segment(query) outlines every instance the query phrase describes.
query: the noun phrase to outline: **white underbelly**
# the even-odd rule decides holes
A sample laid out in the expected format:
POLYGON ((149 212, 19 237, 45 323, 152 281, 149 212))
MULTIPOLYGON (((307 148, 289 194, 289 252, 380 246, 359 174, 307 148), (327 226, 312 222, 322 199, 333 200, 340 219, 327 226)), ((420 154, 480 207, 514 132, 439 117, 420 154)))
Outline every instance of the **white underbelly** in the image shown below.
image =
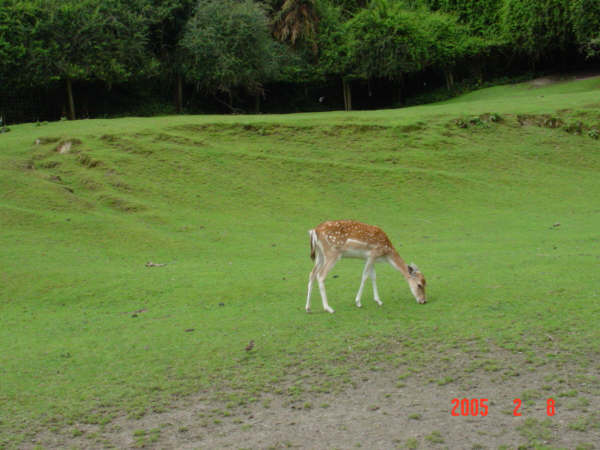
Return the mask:
POLYGON ((367 259, 370 255, 370 251, 365 249, 348 249, 343 252, 342 257, 345 258, 354 258, 367 259))

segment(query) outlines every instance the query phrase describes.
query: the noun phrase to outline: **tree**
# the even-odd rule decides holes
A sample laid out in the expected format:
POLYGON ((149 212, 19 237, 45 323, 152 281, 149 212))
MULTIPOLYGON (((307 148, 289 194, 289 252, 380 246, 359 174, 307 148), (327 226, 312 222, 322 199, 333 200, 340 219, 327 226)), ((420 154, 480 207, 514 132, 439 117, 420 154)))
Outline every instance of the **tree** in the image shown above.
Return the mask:
POLYGON ((360 12, 348 22, 348 31, 350 35, 350 58, 356 75, 361 78, 366 79, 374 77, 397 80, 405 74, 423 69, 427 57, 426 36, 422 28, 418 13, 404 9, 386 0, 378 0, 373 2, 371 7, 360 12))
POLYGON ((196 0, 151 0, 151 12, 148 44, 153 54, 159 62, 160 66, 159 72, 162 80, 170 87, 175 86, 175 103, 177 112, 181 114, 183 107, 183 56, 179 43, 183 36, 186 24, 193 12, 196 0))
POLYGON ((351 92, 349 83, 352 78, 350 64, 350 39, 347 30, 347 24, 344 18, 344 13, 342 8, 334 5, 328 1, 321 1, 317 4, 319 19, 319 33, 317 37, 319 54, 316 71, 323 78, 332 78, 341 80, 344 103, 345 110, 351 110, 351 92))
POLYGON ((147 31, 146 4, 144 0, 135 0, 129 3, 122 0, 36 0, 30 3, 36 7, 37 18, 32 25, 32 39, 37 45, 29 47, 25 56, 25 69, 35 74, 40 81, 47 82, 55 80, 65 82, 68 101, 68 115, 71 120, 76 118, 73 81, 101 80, 109 85, 130 79, 151 65, 146 51, 147 31))
POLYGON ((404 78, 407 73, 420 71, 425 67, 428 56, 427 37, 423 29, 419 12, 404 9, 401 4, 385 0, 377 0, 372 2, 369 8, 361 11, 348 21, 346 27, 349 41, 348 43, 347 66, 353 78, 368 80, 374 78, 381 78, 398 82, 400 96, 404 78))
POLYGON ((501 15, 502 30, 505 38, 513 47, 515 52, 523 54, 530 58, 533 64, 539 61, 543 58, 548 59, 556 55, 564 55, 569 46, 574 42, 569 5, 569 0, 505 0, 501 15))
POLYGON ((318 19, 314 0, 285 0, 281 7, 275 14, 273 20, 273 34, 281 42, 289 42, 295 47, 296 41, 301 40, 307 42, 311 47, 314 54, 317 53, 318 47, 316 38, 318 19))
POLYGON ((22 68, 26 61, 27 49, 35 44, 32 39, 33 24, 36 20, 37 12, 32 6, 24 2, 15 3, 6 1, 0 9, 0 79, 3 81, 0 84, 0 90, 7 90, 22 86, 27 80, 27 72, 23 73, 22 68))
MULTIPOLYGON (((23 70, 26 61, 27 49, 36 44, 31 40, 32 30, 31 23, 35 21, 36 11, 25 4, 15 5, 14 2, 5 1, 0 9, 0 123, 0 130, 5 123, 7 116, 11 118, 10 101, 5 100, 14 92, 24 88, 33 79, 29 71, 23 70)), ((20 116, 17 110, 15 116, 20 116)))
POLYGON ((571 18, 573 25, 573 29, 576 40, 582 51, 589 59, 600 55, 600 3, 596 0, 573 0, 571 3, 571 18))
POLYGON ((475 59, 487 51, 490 43, 483 38, 471 34, 466 26, 459 24, 456 16, 437 12, 420 15, 421 27, 428 42, 427 59, 424 65, 436 67, 444 73, 447 89, 450 90, 454 84, 454 69, 459 62, 469 58, 475 59))
POLYGON ((235 89, 242 89, 259 99, 264 93, 263 83, 276 75, 281 49, 271 37, 265 12, 258 4, 250 0, 239 1, 231 0, 200 0, 195 13, 187 24, 180 46, 186 53, 184 67, 186 79, 194 84, 200 89, 210 94, 225 93, 229 100, 226 106, 234 112, 232 95, 235 89))

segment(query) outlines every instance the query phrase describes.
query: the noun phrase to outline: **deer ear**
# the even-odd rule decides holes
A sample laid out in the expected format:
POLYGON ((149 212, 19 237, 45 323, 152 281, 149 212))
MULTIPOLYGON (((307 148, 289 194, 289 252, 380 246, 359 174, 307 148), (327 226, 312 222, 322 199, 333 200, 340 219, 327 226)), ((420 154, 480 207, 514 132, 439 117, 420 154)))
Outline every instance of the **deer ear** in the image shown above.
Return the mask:
POLYGON ((408 271, 411 276, 415 276, 416 273, 420 271, 419 270, 417 266, 413 263, 410 263, 408 266, 408 271))

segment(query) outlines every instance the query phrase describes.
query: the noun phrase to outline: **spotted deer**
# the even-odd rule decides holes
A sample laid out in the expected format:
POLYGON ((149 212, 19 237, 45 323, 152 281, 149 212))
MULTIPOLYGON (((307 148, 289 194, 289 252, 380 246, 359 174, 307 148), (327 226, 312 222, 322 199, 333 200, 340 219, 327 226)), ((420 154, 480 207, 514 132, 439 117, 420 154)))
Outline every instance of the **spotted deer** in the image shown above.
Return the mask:
POLYGON ((343 220, 339 221, 329 221, 322 223, 315 228, 309 231, 310 238, 311 258, 316 262, 309 276, 306 311, 310 313, 310 305, 311 293, 315 278, 318 282, 324 310, 330 313, 335 312, 328 304, 324 281, 329 272, 341 257, 352 258, 360 258, 366 260, 359 289, 355 299, 357 307, 361 307, 361 298, 365 282, 368 276, 372 280, 374 299, 378 306, 382 305, 377 288, 375 270, 374 266, 376 262, 387 262, 404 276, 417 302, 423 305, 426 301, 425 290, 426 282, 424 276, 414 264, 407 265, 394 248, 387 235, 378 227, 354 221, 343 220))

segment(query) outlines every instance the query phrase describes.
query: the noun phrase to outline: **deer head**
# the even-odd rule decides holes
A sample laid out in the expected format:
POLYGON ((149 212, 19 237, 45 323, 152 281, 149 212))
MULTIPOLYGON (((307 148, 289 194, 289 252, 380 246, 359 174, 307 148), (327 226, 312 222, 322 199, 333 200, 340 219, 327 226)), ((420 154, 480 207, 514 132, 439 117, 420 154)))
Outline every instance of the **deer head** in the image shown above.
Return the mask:
POLYGON ((411 290, 415 298, 418 303, 422 304, 426 303, 426 297, 425 290, 426 282, 425 278, 418 268, 413 262, 407 266, 408 270, 408 282, 411 290))

